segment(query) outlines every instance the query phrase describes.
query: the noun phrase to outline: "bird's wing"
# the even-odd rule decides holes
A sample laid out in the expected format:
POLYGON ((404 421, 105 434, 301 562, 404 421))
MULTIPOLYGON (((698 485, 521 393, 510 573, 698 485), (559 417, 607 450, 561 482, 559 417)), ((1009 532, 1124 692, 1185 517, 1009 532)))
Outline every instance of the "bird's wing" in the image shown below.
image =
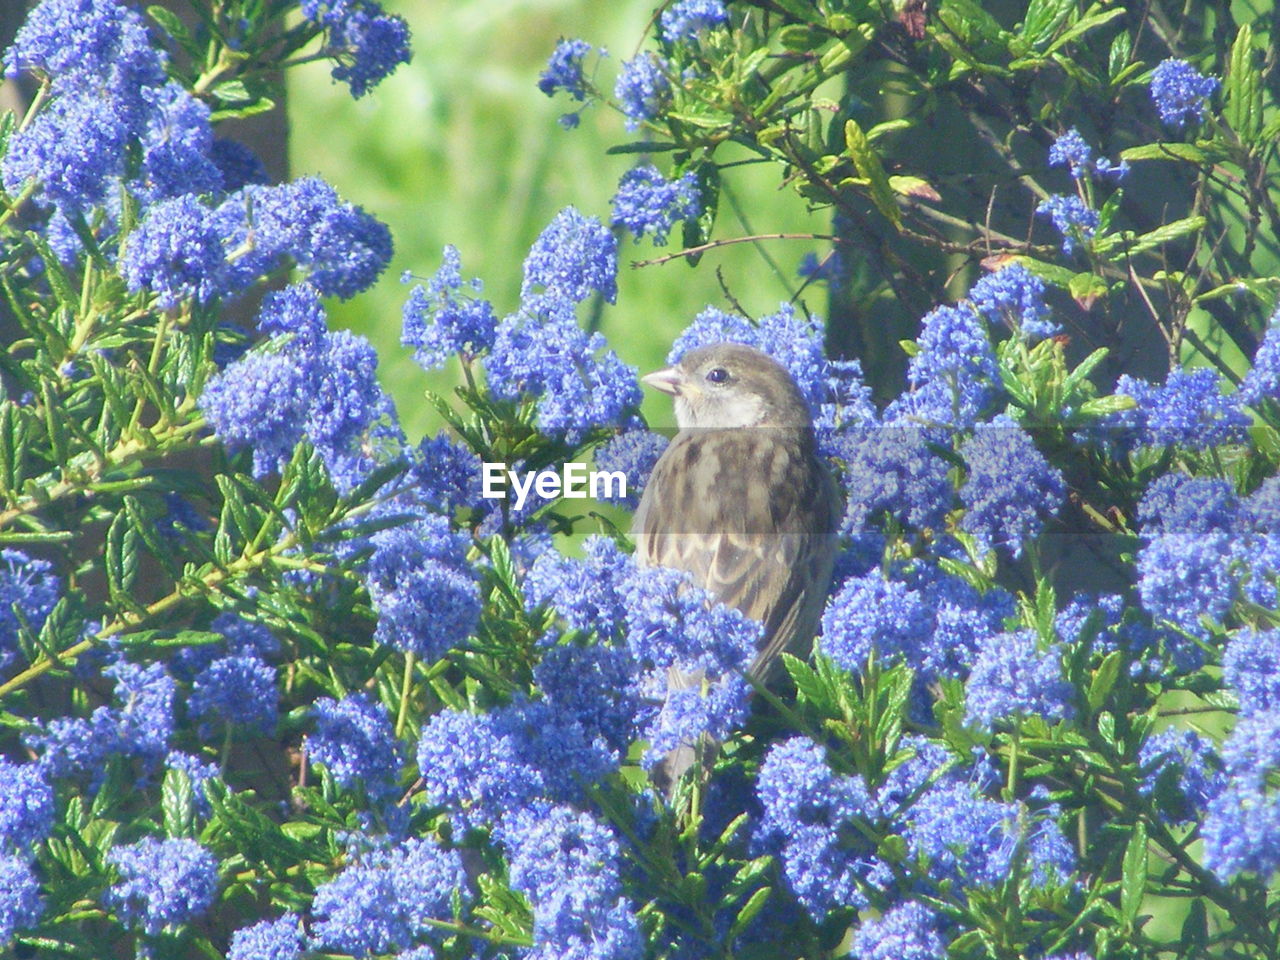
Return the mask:
POLYGON ((641 565, 673 567, 691 572, 695 584, 765 625, 763 644, 750 671, 760 677, 772 668, 781 649, 804 656, 824 602, 834 556, 834 533, 839 500, 829 477, 795 435, 763 430, 683 431, 666 450, 652 472, 633 526, 641 565))

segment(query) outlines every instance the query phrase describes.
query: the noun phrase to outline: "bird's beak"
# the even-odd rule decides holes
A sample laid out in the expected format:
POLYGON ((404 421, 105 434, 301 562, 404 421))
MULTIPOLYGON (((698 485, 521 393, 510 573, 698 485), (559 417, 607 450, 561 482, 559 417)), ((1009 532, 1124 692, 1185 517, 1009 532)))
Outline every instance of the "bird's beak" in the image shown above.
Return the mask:
POLYGON ((642 377, 641 382, 649 385, 667 394, 678 395, 686 381, 680 370, 675 367, 671 367, 654 372, 642 377))

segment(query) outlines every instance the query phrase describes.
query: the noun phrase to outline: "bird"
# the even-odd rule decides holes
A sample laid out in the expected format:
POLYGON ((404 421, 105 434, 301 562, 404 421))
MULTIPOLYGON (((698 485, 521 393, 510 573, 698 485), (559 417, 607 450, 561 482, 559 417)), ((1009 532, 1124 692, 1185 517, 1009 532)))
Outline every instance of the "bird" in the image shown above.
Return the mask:
MULTIPOLYGON (((689 572, 693 585, 762 624, 761 640, 746 675, 755 682, 774 686, 782 676, 781 652, 806 658, 829 592, 843 502, 819 452, 809 407, 789 371, 763 351, 738 343, 718 342, 688 351, 674 366, 643 376, 640 381, 673 397, 678 431, 655 465, 644 488, 631 528, 639 567, 667 567, 689 572)), ((663 758, 653 772, 653 780, 670 791, 702 752, 704 768, 715 751, 684 743, 663 758)), ((699 684, 703 678, 670 671, 668 690, 699 684)))

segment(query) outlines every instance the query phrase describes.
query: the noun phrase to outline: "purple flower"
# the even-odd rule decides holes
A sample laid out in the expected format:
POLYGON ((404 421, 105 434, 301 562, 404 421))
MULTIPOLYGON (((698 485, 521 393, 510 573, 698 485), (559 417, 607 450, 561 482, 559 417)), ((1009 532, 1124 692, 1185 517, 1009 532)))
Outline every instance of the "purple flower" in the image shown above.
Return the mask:
POLYGON ((1198 821, 1202 818, 1207 806, 1222 790, 1226 782, 1219 759, 1211 741, 1191 731, 1169 728, 1150 737, 1142 746, 1138 760, 1144 773, 1139 789, 1142 794, 1155 799, 1162 816, 1170 822, 1176 824, 1198 821))
MULTIPOLYGON (((1177 444, 1195 451, 1243 439, 1251 419, 1240 409, 1236 398, 1221 394, 1217 372, 1207 367, 1190 369, 1177 368, 1169 373, 1163 386, 1155 386, 1143 380, 1122 375, 1116 385, 1116 393, 1132 396, 1138 405, 1136 410, 1128 412, 1122 423, 1132 426, 1137 442, 1146 445, 1177 444)), ((1127 438, 1120 437, 1122 447, 1127 438)))
POLYGON ((552 606, 571 629, 587 632, 596 631, 601 638, 608 638, 622 628, 626 621, 627 612, 625 590, 629 578, 634 575, 635 566, 630 556, 619 549, 612 539, 597 535, 586 538, 582 546, 583 558, 567 557, 557 551, 549 551, 536 559, 525 580, 524 587, 527 607, 531 610, 541 606, 552 606))
POLYGON ((645 486, 653 468, 669 443, 669 439, 662 434, 642 429, 624 430, 596 448, 594 455, 595 464, 598 470, 621 473, 626 479, 626 495, 609 493, 601 498, 606 502, 635 509, 638 505, 645 486))
POLYGON ((1252 367, 1245 376, 1239 388, 1238 396, 1241 404, 1257 407, 1268 401, 1275 403, 1280 399, 1280 310, 1276 310, 1270 319, 1262 341, 1255 355, 1252 367))
POLYGON ((24 70, 38 70, 57 81, 60 88, 87 84, 88 78, 109 79, 120 88, 162 84, 164 80, 164 57, 150 46, 146 23, 136 9, 113 0, 43 0, 27 17, 5 56, 6 74, 12 77, 24 70))
POLYGON ((448 513, 462 507, 479 508, 482 491, 481 481, 482 461, 469 448, 455 441, 442 430, 433 438, 424 436, 412 461, 412 475, 419 485, 417 496, 432 509, 448 513))
POLYGON ((1268 784, 1280 767, 1280 739, 1274 734, 1280 725, 1280 713, 1273 710, 1242 716, 1221 749, 1226 768, 1227 785, 1209 804, 1203 827, 1205 865, 1225 882, 1244 870, 1254 872, 1266 883, 1280 868, 1280 793, 1268 784))
POLYGON ((326 316, 318 291, 310 283, 290 284, 282 290, 266 293, 257 317, 258 330, 270 337, 281 335, 292 335, 304 346, 319 345, 327 331, 326 316))
POLYGON ((268 735, 276 725, 278 693, 276 686, 276 670, 254 653, 230 655, 216 659, 195 678, 187 708, 193 717, 212 722, 218 719, 228 724, 254 728, 268 735))
POLYGON ((626 117, 626 126, 629 131, 637 131, 643 121, 654 119, 670 95, 671 87, 666 75, 668 68, 666 63, 655 54, 645 51, 628 61, 624 62, 615 86, 615 94, 626 117))
POLYGON ((1098 212, 1089 208, 1079 196, 1054 194, 1042 201, 1037 207, 1036 214, 1047 215, 1061 235, 1063 252, 1069 256, 1073 253, 1078 240, 1088 240, 1093 237, 1100 223, 1098 212))
POLYGON ((218 886, 217 861, 209 851, 193 840, 145 838, 133 844, 112 849, 106 858, 119 874, 119 881, 108 890, 105 899, 126 926, 154 935, 166 927, 182 924, 204 913, 212 903, 218 886))
POLYGON ((180 84, 171 81, 162 86, 145 89, 142 96, 147 107, 145 130, 142 135, 143 160, 142 171, 144 196, 150 200, 187 194, 203 194, 222 189, 223 181, 219 168, 210 157, 213 139, 209 107, 189 94, 180 84))
POLYGON ((114 695, 119 706, 114 715, 116 729, 115 738, 121 752, 141 759, 148 768, 153 768, 167 755, 175 724, 173 705, 177 687, 175 680, 166 673, 164 663, 136 664, 120 660, 104 670, 104 674, 116 680, 114 695))
POLYGON ((538 89, 548 96, 553 96, 557 90, 562 90, 577 101, 585 101, 588 94, 586 80, 583 74, 583 59, 593 50, 590 44, 580 39, 566 39, 562 38, 551 55, 538 83, 538 89))
POLYGON ((928 447, 944 438, 935 431, 903 420, 847 431, 841 439, 840 457, 844 462, 844 486, 849 493, 841 533, 856 534, 867 530, 869 522, 886 512, 900 523, 918 530, 940 527, 952 505, 954 490, 948 477, 949 463, 928 447))
POLYGON ((885 411, 886 422, 907 420, 949 426, 958 429, 968 428, 1003 395, 1003 390, 993 349, 981 318, 969 309, 941 305, 925 316, 917 343, 920 350, 908 363, 908 380, 911 390, 898 398, 885 411))
POLYGON ((589 738, 601 737, 611 750, 623 755, 640 734, 642 726, 650 721, 656 709, 645 702, 640 695, 640 681, 634 661, 626 649, 596 643, 591 645, 563 644, 550 647, 534 670, 534 679, 544 698, 557 712, 580 726, 589 738))
POLYGON ((354 98, 360 98, 403 63, 410 62, 409 28, 400 16, 387 15, 379 4, 370 0, 306 0, 301 5, 303 15, 321 24, 327 31, 325 53, 336 62, 331 72, 334 80, 347 83, 354 98))
POLYGON ((1261 712, 1268 712, 1280 708, 1280 630, 1262 631, 1244 628, 1233 636, 1223 656, 1223 676, 1229 686, 1235 691, 1240 704, 1241 715, 1246 716, 1261 712))
POLYGON ((933 630, 933 613, 920 593, 899 581, 885 579, 878 568, 863 576, 850 579, 829 603, 823 617, 820 644, 821 651, 846 670, 857 673, 866 669, 868 657, 874 650, 879 661, 901 659, 910 664, 918 662, 933 630))
POLYGON ((472 280, 465 284, 461 278, 460 259, 457 249, 451 245, 445 247, 442 266, 426 285, 415 286, 403 310, 402 345, 415 347, 414 359, 419 365, 428 370, 443 366, 447 359, 454 354, 475 355, 492 346, 497 322, 490 302, 472 295, 481 292, 480 280, 472 280))
POLYGON ((645 164, 628 170, 620 180, 618 190, 613 199, 612 225, 626 227, 638 241, 645 234, 651 234, 655 245, 665 245, 671 229, 680 222, 698 217, 702 210, 702 199, 696 175, 690 171, 676 180, 668 180, 651 164, 645 164))
POLYGON ((1071 176, 1079 181, 1091 172, 1121 180, 1128 172, 1130 167, 1125 160, 1116 165, 1103 156, 1094 161, 1092 149, 1076 128, 1072 127, 1065 133, 1059 136, 1049 150, 1048 161, 1050 166, 1066 165, 1070 167, 1071 176))
POLYGON ((728 20, 728 14, 721 0, 679 0, 661 12, 661 34, 664 41, 671 44, 696 41, 700 32, 725 24, 728 20))
POLYGON ((265 184, 269 182, 269 175, 261 159, 248 147, 236 141, 223 138, 215 138, 210 146, 208 156, 217 168, 222 180, 223 189, 230 192, 239 190, 249 184, 265 184))
POLYGON ((1156 66, 1152 72, 1150 84, 1151 96, 1163 122, 1180 129, 1189 121, 1199 122, 1205 118, 1205 101, 1217 90, 1219 83, 1218 78, 1204 76, 1187 62, 1180 59, 1168 58, 1156 66))

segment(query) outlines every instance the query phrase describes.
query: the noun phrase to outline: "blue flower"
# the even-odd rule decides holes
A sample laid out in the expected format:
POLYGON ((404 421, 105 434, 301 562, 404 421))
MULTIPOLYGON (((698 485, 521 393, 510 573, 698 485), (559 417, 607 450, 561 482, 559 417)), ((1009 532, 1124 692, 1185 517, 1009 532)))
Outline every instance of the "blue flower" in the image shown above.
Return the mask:
POLYGON ((635 509, 638 505, 652 470, 669 443, 669 438, 659 433, 642 429, 633 429, 620 432, 595 449, 594 459, 597 470, 622 473, 626 480, 626 492, 624 496, 611 490, 600 498, 604 501, 635 509))
POLYGON ((182 924, 201 915, 211 906, 218 886, 217 861, 209 851, 193 840, 144 838, 136 843, 111 849, 105 858, 117 871, 119 879, 106 893, 105 900, 126 926, 154 935, 166 927, 182 924))
POLYGON ((655 54, 645 51, 628 61, 624 62, 615 86, 615 94, 626 117, 626 126, 629 131, 637 131, 643 121, 654 119, 670 95, 671 87, 666 75, 669 68, 665 62, 655 54))
POLYGON ((613 234, 596 217, 586 217, 571 206, 560 211, 534 242, 524 262, 524 277, 521 288, 521 298, 528 298, 537 292, 579 303, 598 292, 609 303, 616 302, 617 246, 613 234))
POLYGON ((1062 236, 1062 249, 1065 254, 1070 255, 1074 252, 1077 240, 1090 240, 1095 234, 1100 222, 1099 214, 1094 210, 1090 209, 1079 196, 1054 194, 1042 201, 1036 208, 1036 214, 1049 216, 1054 226, 1062 236))
POLYGON ((253 653, 245 653, 225 656, 214 660, 194 680, 187 708, 192 716, 210 722, 217 721, 256 729, 264 734, 270 734, 276 725, 278 693, 276 686, 276 670, 253 653))
POLYGON ((928 862, 928 877, 937 883, 950 878, 959 884, 993 888, 1012 876, 1020 855, 1026 857, 1020 864, 1034 885, 1042 886, 1065 877, 1076 865, 1071 847, 1055 822, 1047 816, 1034 814, 1023 804, 997 802, 978 794, 970 783, 944 781, 928 790, 910 809, 911 826, 907 834, 910 851, 928 862))
POLYGON ((618 190, 613 199, 612 225, 626 227, 638 241, 644 234, 651 234, 655 245, 665 245, 671 229, 680 222, 698 217, 702 210, 702 198, 696 175, 690 171, 676 180, 667 180, 653 164, 643 164, 626 172, 620 180, 618 190))
POLYGON ((611 538, 595 535, 583 541, 583 558, 570 558, 552 550, 536 559, 525 580, 524 587, 527 607, 532 610, 540 606, 553 606, 570 628, 586 632, 595 631, 603 638, 611 636, 625 624, 627 611, 624 591, 628 578, 634 574, 635 566, 629 555, 621 551, 611 538))
POLYGON ((312 904, 314 942, 328 950, 364 957, 406 947, 437 933, 430 922, 452 919, 451 899, 456 892, 466 890, 466 877, 458 852, 444 849, 428 838, 413 838, 388 849, 374 849, 318 888, 312 904))
POLYGON ((627 650, 598 643, 593 645, 563 644, 550 647, 534 670, 534 679, 544 698, 557 712, 580 726, 590 739, 601 738, 611 750, 623 755, 640 734, 642 726, 651 720, 655 709, 641 697, 636 665, 627 650))
POLYGON ((844 486, 848 493, 842 533, 855 534, 865 531, 870 521, 885 511, 900 523, 919 530, 940 527, 952 505, 954 491, 948 476, 949 464, 928 446, 946 438, 933 431, 904 420, 847 431, 841 439, 838 455, 844 462, 844 486))
POLYGON ((146 288, 156 294, 158 307, 169 310, 188 298, 205 304, 216 295, 227 292, 222 241, 212 212, 191 195, 184 195, 160 201, 150 206, 146 218, 126 240, 121 269, 129 289, 135 292, 146 288))
POLYGON ((443 366, 447 359, 454 354, 473 356, 493 345, 497 321, 490 302, 471 295, 481 290, 480 280, 473 280, 465 284, 461 278, 459 253, 451 244, 445 247, 442 266, 425 286, 416 285, 403 309, 402 345, 415 347, 414 359, 419 365, 428 370, 443 366))
POLYGON ((232 932, 227 960, 298 960, 302 953, 303 939, 299 926, 298 914, 286 913, 274 920, 263 920, 256 924, 232 932))
POLYGON ((908 380, 911 390, 897 399, 885 411, 885 422, 905 420, 950 426, 959 429, 968 428, 1003 395, 1003 390, 993 349, 981 318, 969 309, 943 305, 923 317, 921 331, 917 340, 919 351, 908 363, 908 380))
MULTIPOLYGON (((1176 444, 1196 451, 1243 439, 1251 419, 1240 409, 1236 398, 1222 395, 1216 371, 1206 367, 1186 369, 1181 367, 1170 371, 1163 386, 1155 386, 1143 380, 1124 375, 1117 382, 1116 393, 1132 396, 1139 406, 1118 423, 1132 427, 1135 441, 1144 445, 1176 444)), ((1127 438, 1122 436, 1118 439, 1122 449, 1127 438)))
POLYGON ((1204 865, 1225 882, 1244 870, 1256 873, 1266 884, 1280 867, 1280 792, 1270 787, 1268 781, 1280 767, 1280 740, 1274 733, 1280 725, 1280 713, 1273 710, 1242 717, 1222 747, 1228 781, 1226 787, 1210 801, 1202 829, 1204 840, 1204 865))
POLYGON ((1139 792, 1156 800, 1162 817, 1175 824, 1199 821, 1210 802, 1223 790, 1226 780, 1212 742, 1192 731, 1169 728, 1148 738, 1140 750, 1138 761, 1143 772, 1139 792))
POLYGON ((249 184, 265 184, 269 182, 269 175, 261 159, 248 147, 236 141, 224 138, 215 138, 210 146, 209 158, 217 168, 222 180, 223 189, 229 192, 237 191, 249 184))
POLYGON ((4 674, 19 653, 19 634, 24 625, 37 635, 59 598, 61 587, 59 578, 54 574, 52 565, 46 560, 30 557, 22 551, 9 548, 0 548, 0 675, 4 674))
POLYGON ((171 749, 166 758, 166 767, 171 770, 179 770, 187 776, 191 784, 196 812, 203 817, 209 817, 212 809, 205 786, 209 782, 218 779, 220 772, 217 764, 205 761, 194 755, 171 749))
POLYGON ((177 686, 175 680, 166 672, 164 663, 136 664, 121 660, 103 670, 104 674, 116 680, 114 695, 119 706, 114 715, 116 726, 115 738, 122 752, 141 759, 148 769, 153 768, 166 757, 175 726, 173 707, 177 686))
POLYGON ((122 173, 125 147, 130 131, 121 114, 112 104, 77 94, 55 97, 27 126, 11 134, 6 153, 0 160, 0 171, 5 189, 12 195, 18 194, 28 180, 39 183, 41 197, 70 216, 104 202, 111 182, 122 173))
POLYGON ((517 701, 480 715, 446 709, 433 716, 423 727, 416 758, 429 802, 447 807, 457 829, 464 830, 474 825, 494 824, 521 809, 531 808, 539 802, 572 803, 581 801, 585 787, 616 767, 619 758, 606 752, 602 743, 591 743, 581 726, 545 702, 517 701))
POLYGON ((113 0, 43 0, 27 17, 5 56, 6 73, 12 77, 24 70, 37 70, 58 81, 58 89, 87 84, 87 78, 112 79, 119 87, 157 85, 164 81, 164 57, 150 46, 146 23, 136 9, 113 0))
POLYGON ((39 883, 33 872, 31 861, 23 854, 10 854, 0 853, 0 948, 8 947, 16 931, 36 926, 44 912, 44 903, 39 890, 39 883))
POLYGON ((1039 716, 1049 721, 1071 717, 1073 689, 1064 679, 1059 646, 1054 645, 1042 650, 1033 631, 1023 630, 1018 632, 993 634, 985 638, 967 684, 966 722, 987 729, 997 721, 1023 716, 1039 716))
POLYGON ((583 60, 593 49, 585 40, 561 38, 551 55, 538 83, 538 89, 548 96, 553 96, 557 90, 563 90, 574 99, 581 102, 588 96, 587 83, 583 73, 583 60))
POLYGON ((1189 121, 1199 122, 1205 118, 1205 101, 1217 90, 1219 83, 1217 78, 1204 76, 1187 62, 1180 59, 1168 58, 1156 66, 1151 75, 1150 88, 1152 99, 1163 122, 1180 129, 1189 121))
POLYGON ((209 107, 189 94, 180 84, 171 81, 163 86, 145 89, 142 96, 147 107, 145 130, 142 135, 143 160, 142 169, 143 184, 142 193, 147 200, 213 192, 224 187, 221 172, 210 156, 213 140, 209 107))
POLYGON ((0 852, 9 851, 26 853, 47 837, 53 826, 54 794, 38 764, 15 764, 0 756, 0 852))
POLYGON ((823 616, 820 643, 821 651, 846 670, 858 673, 866 669, 869 654, 874 650, 879 661, 902 659, 911 664, 918 662, 933 630, 933 613, 919 592, 899 581, 886 579, 877 568, 865 575, 848 580, 837 595, 831 599, 823 616))
POLYGON ((306 282, 289 285, 282 290, 267 292, 259 310, 256 322, 259 331, 270 337, 281 335, 293 335, 303 346, 314 346, 319 344, 327 330, 326 315, 317 290, 314 286, 306 282))
POLYGON ((461 507, 477 508, 481 502, 482 488, 481 481, 482 461, 469 448, 455 441, 442 430, 434 438, 424 437, 417 449, 412 461, 412 475, 419 485, 416 495, 432 509, 449 513, 461 507))
POLYGON ((1059 334, 1061 326, 1052 320, 1052 312, 1044 300, 1044 283, 1020 264, 1014 263, 982 278, 969 290, 969 297, 976 309, 990 323, 1001 322, 1031 342, 1059 334))
POLYGON ((671 44, 696 41, 700 32, 725 24, 728 20, 728 14, 721 0, 679 0, 661 12, 661 34, 664 41, 671 44))
POLYGON ((959 452, 966 464, 968 476, 958 493, 966 511, 960 525, 988 549, 998 545, 1007 547, 1014 556, 1020 556, 1023 542, 1039 533, 1043 516, 1056 514, 1066 492, 1061 472, 1049 465, 1028 434, 1003 413, 989 422, 978 424, 972 437, 961 444, 959 452))
POLYGON ((907 901, 895 905, 878 917, 865 920, 854 930, 850 955, 865 960, 941 960, 946 954, 945 945, 938 931, 938 918, 923 904, 913 901, 907 901))
POLYGON ((1094 161, 1092 148, 1074 126, 1057 138, 1049 150, 1048 161, 1050 166, 1064 165, 1070 167, 1071 176, 1079 181, 1091 172, 1120 179, 1128 173, 1130 167, 1125 160, 1115 165, 1105 157, 1101 157, 1094 161))
POLYGON ((868 904, 862 885, 885 886, 893 879, 889 865, 878 859, 874 843, 850 822, 875 808, 861 778, 837 776, 826 763, 824 748, 804 737, 795 737, 772 746, 761 765, 757 790, 764 812, 757 826, 757 841, 769 849, 778 849, 789 888, 813 919, 820 922, 832 909, 848 906, 863 907, 868 904))
POLYGON ((1280 396, 1280 310, 1276 310, 1270 319, 1262 341, 1256 352, 1252 366, 1240 385, 1238 395, 1241 404, 1257 407, 1269 400, 1274 403, 1280 396))
POLYGON ((339 786, 352 789, 359 781, 371 797, 383 800, 395 791, 401 763, 399 742, 395 737, 386 707, 357 692, 339 700, 323 697, 314 702, 315 729, 304 739, 309 761, 324 765, 339 786))
POLYGON ((1223 656, 1223 676, 1229 686, 1235 691, 1240 704, 1241 716, 1280 708, 1280 630, 1261 631, 1244 628, 1233 636, 1223 656))
POLYGON ((368 562, 366 581, 378 618, 375 641, 405 652, 412 652, 427 663, 433 662, 471 635, 478 623, 481 605, 475 576, 465 559, 471 538, 451 530, 447 519, 435 514, 409 524, 381 531, 373 536, 374 553, 368 562))
POLYGON ((403 63, 410 62, 409 29, 402 17, 386 14, 380 5, 370 0, 305 0, 301 5, 303 15, 323 25, 327 32, 324 52, 336 62, 331 72, 334 80, 347 83, 354 98, 360 98, 403 63))

